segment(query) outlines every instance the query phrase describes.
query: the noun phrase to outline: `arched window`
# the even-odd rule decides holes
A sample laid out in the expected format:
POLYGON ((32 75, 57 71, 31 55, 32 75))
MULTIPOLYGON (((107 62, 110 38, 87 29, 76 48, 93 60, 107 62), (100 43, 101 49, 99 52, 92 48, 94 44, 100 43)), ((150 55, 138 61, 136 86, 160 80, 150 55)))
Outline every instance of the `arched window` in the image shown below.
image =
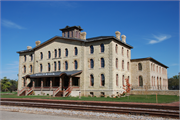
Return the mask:
POLYGON ((56 71, 57 66, 55 61, 54 63, 54 71, 56 71))
POLYGON ((105 52, 104 51, 104 44, 101 44, 100 47, 101 53, 105 52))
POLYGON ((48 56, 49 60, 51 57, 51 53, 52 52, 48 51, 48 56))
POLYGON ((104 58, 101 58, 101 68, 104 68, 105 65, 104 58))
POLYGON ((30 59, 32 62, 33 58, 33 55, 31 53, 30 55, 30 59))
POLYGON ((90 76, 90 86, 94 86, 94 78, 92 74, 90 76))
POLYGON ((118 74, 116 74, 116 86, 118 86, 118 74))
POLYGON ((26 62, 26 55, 24 55, 24 62, 26 62))
POLYGON ((24 64, 23 69, 24 73, 26 73, 26 66, 24 64))
POLYGON ((90 59, 90 68, 93 68, 94 67, 94 63, 93 59, 90 59))
POLYGON ((124 70, 124 60, 122 60, 122 70, 124 70))
POLYGON ((115 48, 115 52, 118 53, 118 45, 116 44, 115 48))
POLYGON ((127 62, 127 69, 129 72, 129 62, 127 62))
POLYGON ((78 50, 76 46, 74 49, 74 54, 77 55, 78 54, 78 50))
POLYGON ((161 67, 159 67, 159 73, 161 73, 161 67))
POLYGON ((58 62, 58 70, 60 70, 61 65, 59 60, 58 62))
POLYGON ((42 72, 43 67, 41 63, 40 66, 40 72, 42 72))
POLYGON ((30 73, 32 73, 32 65, 30 65, 30 73))
POLYGON ((77 69, 78 67, 78 63, 75 59, 74 64, 74 68, 77 69))
POLYGON ((68 63, 69 62, 65 61, 65 70, 68 70, 68 63))
POLYGON ((155 64, 153 64, 153 71, 155 71, 155 64))
POLYGON ((139 86, 141 86, 142 88, 143 84, 143 80, 142 76, 139 76, 139 86))
POLYGON ((44 53, 40 52, 40 57, 41 61, 43 58, 43 54, 44 53))
POLYGON ((94 52, 94 48, 91 44, 90 49, 90 53, 93 54, 94 52))
POLYGON ((52 70, 51 69, 50 63, 48 63, 48 71, 52 70))
POLYGON ((116 58, 116 67, 118 70, 118 58, 116 58))
POLYGON ((156 70, 158 74, 158 66, 156 66, 156 70))
POLYGON ((101 74, 101 86, 104 86, 105 84, 105 78, 104 74, 101 74))
POLYGON ((54 57, 57 58, 57 50, 55 48, 54 53, 54 57))
POLYGON ((129 50, 127 50, 127 56, 129 59, 129 50))
POLYGON ((68 54, 68 49, 66 47, 65 51, 65 55, 67 58, 68 54))
POLYGON ((122 46, 122 55, 124 55, 124 48, 122 46))
POLYGON ((61 57, 61 49, 58 49, 59 57, 61 57))
POLYGON ((138 63, 138 70, 142 70, 142 64, 140 63, 138 63))
POLYGON ((122 84, 124 87, 124 74, 122 77, 122 84))

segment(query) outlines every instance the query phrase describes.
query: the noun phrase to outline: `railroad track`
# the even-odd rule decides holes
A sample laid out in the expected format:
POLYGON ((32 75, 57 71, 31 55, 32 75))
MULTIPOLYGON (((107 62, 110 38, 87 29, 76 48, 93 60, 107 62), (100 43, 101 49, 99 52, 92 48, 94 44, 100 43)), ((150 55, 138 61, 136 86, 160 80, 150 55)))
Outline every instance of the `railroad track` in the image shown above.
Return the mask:
POLYGON ((161 106, 163 105, 155 106, 155 104, 153 109, 152 106, 144 105, 137 105, 139 106, 133 105, 129 105, 123 104, 125 105, 111 103, 107 104, 98 102, 92 102, 84 101, 86 102, 72 101, 64 101, 44 100, 26 99, 1 99, 1 105, 18 106, 34 107, 45 108, 61 109, 80 110, 86 111, 105 112, 112 113, 125 114, 148 115, 161 117, 178 118, 179 118, 179 107, 177 106, 161 106))

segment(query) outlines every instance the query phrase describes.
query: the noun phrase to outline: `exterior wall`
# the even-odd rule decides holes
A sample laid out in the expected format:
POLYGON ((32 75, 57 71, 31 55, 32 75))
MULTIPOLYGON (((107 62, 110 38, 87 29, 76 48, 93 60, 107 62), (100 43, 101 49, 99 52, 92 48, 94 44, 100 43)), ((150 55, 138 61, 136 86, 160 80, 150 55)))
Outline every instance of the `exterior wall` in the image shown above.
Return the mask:
MULTIPOLYGON (((112 41, 112 75, 113 79, 112 77, 113 82, 112 80, 113 88, 113 94, 121 93, 124 91, 123 88, 122 77, 124 74, 124 85, 126 84, 125 79, 129 77, 131 79, 131 72, 130 74, 131 68, 130 64, 131 54, 131 50, 128 48, 122 45, 117 43, 116 41, 112 41), (118 74, 118 87, 116 84, 116 74, 118 74), (118 68, 116 68, 116 58, 118 58, 118 68), (124 60, 124 69, 122 69, 122 60, 124 60), (129 62, 129 71, 127 68, 127 62, 129 62), (129 57, 127 57, 127 50, 129 50, 129 57), (122 56, 122 46, 123 48, 124 53, 122 56), (116 44, 118 48, 117 53, 116 52, 116 44)), ((130 79, 129 82, 131 85, 131 81, 130 79)))
POLYGON ((152 89, 157 89, 168 90, 168 83, 167 70, 166 68, 151 61, 150 62, 150 68, 151 66, 150 74, 150 78, 152 89), (153 70, 153 66, 155 67, 153 70), (163 71, 164 68, 164 73, 163 71), (158 71, 157 69, 158 67, 158 71))

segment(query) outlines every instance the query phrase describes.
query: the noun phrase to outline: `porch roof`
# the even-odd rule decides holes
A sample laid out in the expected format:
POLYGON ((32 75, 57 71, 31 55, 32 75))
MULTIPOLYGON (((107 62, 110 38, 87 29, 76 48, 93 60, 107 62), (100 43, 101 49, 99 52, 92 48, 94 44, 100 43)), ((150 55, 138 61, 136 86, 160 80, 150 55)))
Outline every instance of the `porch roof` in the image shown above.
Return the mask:
POLYGON ((82 70, 76 70, 74 71, 63 71, 53 72, 39 73, 34 74, 30 75, 26 75, 25 77, 34 78, 47 77, 59 77, 64 74, 68 76, 73 76, 78 74, 82 72, 82 70))

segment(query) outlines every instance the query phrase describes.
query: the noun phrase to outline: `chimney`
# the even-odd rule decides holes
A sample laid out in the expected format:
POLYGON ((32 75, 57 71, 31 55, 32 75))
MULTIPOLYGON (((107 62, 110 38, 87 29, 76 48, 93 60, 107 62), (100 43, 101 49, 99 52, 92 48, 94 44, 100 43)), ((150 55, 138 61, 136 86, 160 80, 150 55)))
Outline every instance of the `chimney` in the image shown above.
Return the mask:
POLYGON ((86 40, 86 32, 81 32, 80 35, 80 39, 86 40))
POLYGON ((123 35, 120 37, 122 38, 122 42, 126 43, 126 37, 127 36, 123 35))
POLYGON ((37 47, 39 45, 41 44, 41 41, 37 41, 35 42, 37 47))
POLYGON ((116 31, 115 33, 116 35, 116 37, 119 41, 120 39, 120 35, 122 34, 118 31, 116 31))
POLYGON ((33 49, 32 48, 31 46, 27 46, 28 51, 29 49, 33 49))

